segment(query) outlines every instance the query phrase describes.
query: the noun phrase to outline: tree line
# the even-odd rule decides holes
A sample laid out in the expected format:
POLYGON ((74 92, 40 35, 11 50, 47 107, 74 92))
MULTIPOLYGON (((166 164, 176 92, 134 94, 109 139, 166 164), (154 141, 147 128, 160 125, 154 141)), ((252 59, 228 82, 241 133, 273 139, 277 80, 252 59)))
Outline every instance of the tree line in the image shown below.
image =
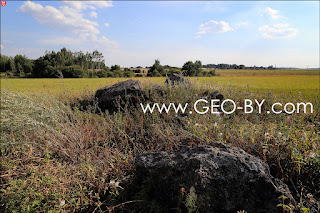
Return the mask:
POLYGON ((213 70, 207 71, 202 69, 203 67, 201 61, 197 61, 193 62, 192 61, 188 61, 183 65, 181 69, 176 67, 171 67, 167 65, 163 66, 161 65, 159 60, 155 60, 155 62, 151 68, 150 66, 148 71, 147 76, 155 77, 160 76, 166 76, 175 73, 181 74, 185 76, 215 76, 215 70, 213 70))
POLYGON ((172 67, 168 65, 162 66, 159 60, 155 60, 154 64, 150 67, 148 67, 148 73, 141 72, 141 66, 134 68, 126 68, 122 69, 119 65, 114 65, 110 67, 106 66, 103 54, 96 50, 91 53, 89 52, 83 53, 82 51, 76 52, 78 51, 73 52, 64 48, 63 48, 57 52, 53 51, 46 51, 44 55, 35 60, 29 59, 23 55, 18 55, 11 57, 0 54, 0 70, 3 76, 4 74, 9 77, 34 78, 71 78, 114 77, 153 76, 165 76, 174 73, 179 73, 188 76, 208 76, 215 75, 214 71, 207 72, 202 71, 202 63, 198 61, 193 62, 189 61, 184 64, 182 68, 172 67))
POLYGON ((10 57, 0 54, 1 59, 0 66, 1 73, 5 73, 9 76, 20 77, 49 78, 65 77, 68 78, 77 78, 98 76, 102 74, 98 72, 92 72, 92 70, 102 70, 106 68, 104 61, 103 54, 96 50, 91 53, 88 52, 84 53, 81 51, 77 52, 73 52, 64 48, 57 52, 53 51, 46 51, 44 55, 35 60, 28 59, 25 55, 17 55, 14 57, 10 57))
POLYGON ((254 70, 271 69, 275 69, 272 65, 268 66, 269 67, 257 66, 246 66, 242 64, 241 65, 233 64, 225 64, 221 63, 223 64, 211 64, 203 65, 203 68, 210 69, 249 69, 254 70))
MULTIPOLYGON (((134 68, 126 68, 122 69, 119 65, 114 65, 110 67, 106 66, 103 55, 99 51, 87 52, 77 51, 73 52, 64 48, 56 52, 54 51, 46 51, 44 55, 35 60, 29 59, 23 55, 16 55, 15 57, 11 57, 0 54, 0 70, 3 76, 4 74, 9 77, 19 77, 42 78, 70 78, 119 77, 131 77, 135 76, 139 77, 146 76, 156 77, 169 75, 173 73, 178 73, 187 76, 212 76, 216 75, 214 69, 261 69, 264 67, 247 67, 243 65, 217 64, 218 65, 212 64, 202 65, 201 61, 188 61, 183 64, 182 68, 174 67, 167 65, 161 65, 159 60, 155 60, 154 64, 148 68, 148 73, 141 72, 141 66, 134 68), (202 68, 213 69, 211 70, 207 70, 202 68)), ((269 65, 268 69, 273 69, 273 67, 269 65)))

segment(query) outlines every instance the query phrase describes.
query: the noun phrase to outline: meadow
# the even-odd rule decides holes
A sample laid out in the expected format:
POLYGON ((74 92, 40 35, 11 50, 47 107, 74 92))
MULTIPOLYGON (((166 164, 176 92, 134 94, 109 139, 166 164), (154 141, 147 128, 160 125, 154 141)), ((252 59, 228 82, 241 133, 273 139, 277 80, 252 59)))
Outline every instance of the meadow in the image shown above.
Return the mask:
MULTIPOLYGON (((216 70, 219 76, 213 77, 192 77, 191 81, 200 83, 202 85, 233 86, 239 89, 244 89, 248 92, 271 92, 279 94, 291 94, 295 95, 302 94, 307 97, 311 97, 318 94, 320 89, 320 72, 316 70, 245 70, 241 71, 237 70, 216 70)), ((1 78, 1 88, 9 91, 18 92, 45 93, 45 94, 58 95, 66 92, 70 94, 78 95, 86 91, 94 91, 102 87, 126 80, 131 78, 91 78, 69 79, 20 79, 22 78, 5 79, 1 78)), ((165 81, 165 77, 136 77, 135 79, 141 81, 143 85, 154 84, 161 84, 165 81)))
POLYGON ((174 102, 178 103, 193 102, 207 90, 212 91, 218 90, 225 97, 240 103, 246 98, 253 99, 266 99, 265 108, 276 102, 312 102, 315 112, 289 114, 283 113, 278 115, 262 113, 245 114, 241 111, 218 118, 210 114, 200 115, 195 113, 178 119, 173 112, 168 114, 144 114, 140 109, 128 108, 123 112, 113 113, 96 113, 95 106, 83 108, 83 104, 89 104, 96 89, 128 79, 122 78, 67 79, 1 79, 1 141, 0 145, 1 173, 0 180, 1 190, 0 211, 9 212, 98 212, 132 211, 145 212, 157 211, 157 206, 151 198, 137 198, 138 202, 131 200, 126 200, 125 189, 114 184, 132 174, 134 170, 133 162, 137 155, 152 151, 166 151, 175 150, 184 145, 211 144, 218 141, 242 148, 247 152, 258 157, 268 164, 272 175, 284 181, 289 187, 297 203, 287 205, 282 212, 315 212, 319 210, 320 190, 320 143, 319 139, 320 127, 320 78, 319 71, 309 71, 281 70, 272 74, 268 71, 239 71, 229 70, 217 72, 221 76, 211 77, 191 77, 192 87, 181 86, 164 88, 165 95, 160 95, 151 89, 152 84, 163 84, 166 78, 133 78, 141 81, 146 91, 150 91, 154 102, 165 103, 174 102))

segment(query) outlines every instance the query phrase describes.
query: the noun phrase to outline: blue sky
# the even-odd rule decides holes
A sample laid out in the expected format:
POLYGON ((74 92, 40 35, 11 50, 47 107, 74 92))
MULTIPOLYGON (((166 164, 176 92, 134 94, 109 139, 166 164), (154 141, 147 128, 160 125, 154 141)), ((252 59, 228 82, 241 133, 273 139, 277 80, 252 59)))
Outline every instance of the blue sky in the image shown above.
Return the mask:
POLYGON ((74 51, 92 51, 97 49, 103 53, 107 65, 118 64, 122 66, 151 66, 156 58, 163 64, 168 64, 174 66, 182 66, 187 60, 201 60, 203 64, 212 63, 231 63, 262 66, 275 65, 279 67, 319 67, 319 1, 271 1, 266 2, 258 1, 186 1, 111 1, 7 1, 7 5, 1 8, 1 52, 6 55, 24 54, 29 58, 36 58, 44 54, 45 50, 58 50, 64 47, 74 51))

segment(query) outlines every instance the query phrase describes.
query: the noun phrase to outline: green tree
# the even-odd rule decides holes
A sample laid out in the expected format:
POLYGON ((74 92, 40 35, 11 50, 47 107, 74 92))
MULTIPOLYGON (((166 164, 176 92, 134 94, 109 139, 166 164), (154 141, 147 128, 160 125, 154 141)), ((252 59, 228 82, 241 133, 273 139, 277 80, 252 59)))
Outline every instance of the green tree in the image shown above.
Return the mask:
POLYGON ((0 72, 5 72, 7 71, 6 67, 9 60, 9 57, 2 54, 0 54, 0 72))
POLYGON ((159 60, 155 60, 155 63, 149 68, 147 76, 157 77, 158 76, 165 76, 166 74, 165 70, 164 70, 163 66, 160 65, 160 61, 159 60))
POLYGON ((10 57, 7 62, 5 66, 5 70, 11 72, 12 74, 15 73, 16 68, 15 67, 14 59, 11 57, 10 57))
POLYGON ((35 62, 34 67, 32 71, 32 76, 36 78, 52 78, 56 77, 56 74, 57 68, 54 67, 49 64, 51 63, 47 60, 43 58, 45 57, 39 57, 35 62))
POLYGON ((191 61, 189 61, 185 63, 182 68, 183 74, 186 76, 197 76, 201 74, 202 70, 202 65, 201 61, 197 61, 193 62, 191 61))
POLYGON ((17 55, 14 57, 15 67, 16 65, 16 70, 15 75, 18 76, 22 77, 25 76, 31 76, 32 72, 32 69, 33 65, 32 61, 27 58, 26 56, 22 55, 17 55))

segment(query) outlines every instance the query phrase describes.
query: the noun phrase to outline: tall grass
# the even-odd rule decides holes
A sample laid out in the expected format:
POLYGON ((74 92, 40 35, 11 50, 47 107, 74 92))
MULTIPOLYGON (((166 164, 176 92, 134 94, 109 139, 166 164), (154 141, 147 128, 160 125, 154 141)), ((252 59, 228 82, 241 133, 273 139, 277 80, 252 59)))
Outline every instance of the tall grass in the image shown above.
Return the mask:
MULTIPOLYGON (((128 108, 123 112, 113 114, 105 113, 98 113, 94 106, 82 108, 83 104, 90 104, 94 94, 90 89, 77 96, 64 94, 55 98, 49 95, 42 94, 16 93, 3 90, 1 97, 1 203, 5 212, 92 211, 115 210, 119 207, 126 211, 132 207, 115 183, 124 179, 134 172, 133 164, 135 156, 146 152, 175 150, 185 146, 195 146, 199 144, 210 144, 219 141, 242 148, 249 153, 257 156, 269 164, 272 174, 289 184, 295 197, 302 200, 302 204, 307 205, 307 193, 311 193, 314 197, 319 198, 319 173, 320 155, 319 128, 320 116, 319 112, 320 98, 314 95, 307 99, 314 104, 315 113, 289 115, 285 114, 278 115, 262 113, 245 114, 239 111, 231 115, 225 115, 219 118, 211 114, 201 115, 194 113, 188 116, 162 113, 144 114, 140 108, 128 108)), ((145 89, 150 91, 150 101, 162 103, 191 103, 200 98, 206 90, 212 91, 216 90, 237 102, 242 103, 244 98, 255 99, 266 99, 266 108, 275 102, 295 102, 304 100, 304 97, 287 94, 283 96, 269 92, 256 93, 237 89, 232 86, 203 84, 194 82, 193 86, 164 87, 164 96, 151 89, 151 83, 145 82, 145 89)))

